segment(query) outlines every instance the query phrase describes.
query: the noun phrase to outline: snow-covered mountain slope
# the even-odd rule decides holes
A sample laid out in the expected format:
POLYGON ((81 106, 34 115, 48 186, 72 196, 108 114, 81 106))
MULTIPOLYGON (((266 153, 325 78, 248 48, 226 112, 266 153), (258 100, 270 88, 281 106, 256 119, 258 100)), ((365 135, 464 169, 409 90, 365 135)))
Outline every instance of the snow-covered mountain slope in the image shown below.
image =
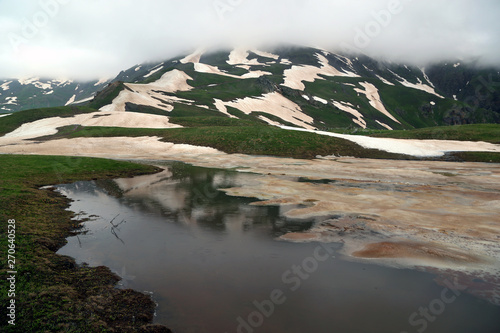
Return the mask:
POLYGON ((89 82, 78 82, 70 80, 60 79, 42 79, 35 77, 27 79, 8 79, 0 80, 0 114, 35 108, 60 106, 87 102, 92 99, 94 95, 105 87, 112 80, 106 79, 89 82))
POLYGON ((270 50, 260 50, 240 48, 225 51, 197 50, 192 53, 156 63, 138 64, 122 72, 113 80, 88 83, 65 82, 34 79, 25 81, 21 80, 0 81, 0 113, 36 107, 71 104, 95 97, 89 106, 106 111, 126 111, 148 113, 170 116, 223 116, 249 119, 275 125, 289 125, 310 129, 346 128, 399 129, 458 124, 481 123, 500 123, 500 104, 496 86, 500 79, 498 72, 492 69, 476 69, 472 66, 463 64, 443 64, 422 68, 377 61, 369 57, 335 54, 321 49, 294 47, 283 47, 270 50))
POLYGON ((238 49, 218 52, 198 50, 190 54, 158 63, 135 66, 121 73, 116 80, 125 82, 118 91, 114 90, 95 99, 93 105, 106 111, 121 111, 150 112, 174 116, 185 115, 212 115, 216 113, 235 118, 253 118, 274 125, 291 125, 309 129, 323 129, 343 127, 355 127, 381 129, 398 129, 453 124, 492 122, 500 122, 500 111, 488 105, 480 107, 466 103, 467 95, 460 99, 455 95, 451 96, 437 73, 439 65, 429 69, 379 62, 365 56, 344 56, 319 49, 307 48, 281 48, 267 51, 238 49))

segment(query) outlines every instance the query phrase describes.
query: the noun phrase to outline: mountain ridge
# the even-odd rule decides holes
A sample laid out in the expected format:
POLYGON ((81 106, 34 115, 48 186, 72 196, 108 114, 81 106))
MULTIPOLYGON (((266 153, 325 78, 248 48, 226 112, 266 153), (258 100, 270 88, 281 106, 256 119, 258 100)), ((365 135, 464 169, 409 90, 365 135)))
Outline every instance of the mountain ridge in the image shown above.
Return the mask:
POLYGON ((462 63, 449 63, 423 68, 378 61, 363 55, 342 55, 316 48, 284 47, 264 51, 253 49, 240 48, 229 50, 201 50, 167 60, 136 65, 119 73, 114 79, 90 84, 79 90, 79 84, 71 82, 81 94, 73 94, 64 104, 86 102, 93 98, 89 106, 108 112, 112 111, 147 112, 172 116, 180 114, 201 116, 202 114, 252 119, 274 125, 278 124, 323 129, 346 127, 381 129, 404 129, 446 125, 481 123, 500 123, 500 105, 496 91, 500 77, 499 72, 493 69, 477 69, 462 63), (115 88, 119 87, 111 97, 103 98, 110 89, 109 84, 115 88), (121 103, 113 103, 121 95, 121 103))

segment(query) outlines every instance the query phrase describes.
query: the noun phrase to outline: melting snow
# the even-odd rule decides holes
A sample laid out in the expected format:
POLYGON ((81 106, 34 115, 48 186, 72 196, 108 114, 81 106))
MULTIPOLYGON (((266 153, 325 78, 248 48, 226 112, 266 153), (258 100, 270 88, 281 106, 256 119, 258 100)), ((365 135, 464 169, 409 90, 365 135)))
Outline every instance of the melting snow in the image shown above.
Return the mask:
POLYGON ((266 64, 260 63, 259 63, 257 59, 248 60, 249 53, 246 49, 240 48, 236 48, 231 52, 229 56, 229 60, 227 60, 227 63, 231 65, 246 65, 250 66, 255 65, 266 66, 266 64))
POLYGON ((423 84, 419 78, 417 78, 419 82, 418 84, 411 83, 397 74, 390 70, 389 71, 395 76, 401 80, 398 82, 404 86, 415 89, 427 92, 427 93, 435 95, 440 98, 444 99, 444 97, 436 93, 434 89, 431 86, 423 84))
POLYGON ((83 99, 73 102, 73 104, 78 104, 83 103, 89 101, 91 101, 93 98, 93 96, 83 99))
POLYGON ((264 116, 260 115, 258 118, 264 121, 269 124, 274 126, 278 126, 282 125, 281 123, 271 120, 268 118, 264 116))
POLYGON ((315 128, 311 125, 314 121, 313 118, 303 113, 298 105, 276 92, 272 92, 259 97, 249 97, 228 102, 221 101, 216 99, 214 105, 219 111, 228 115, 227 107, 233 107, 247 114, 251 114, 253 112, 263 112, 271 114, 282 119, 287 122, 304 128, 313 129, 315 128))
POLYGON ((377 120, 376 121, 377 123, 382 126, 389 130, 393 130, 393 128, 392 128, 388 125, 377 120))
POLYGON ((65 106, 66 106, 73 103, 75 101, 76 97, 76 95, 74 95, 67 101, 69 102, 66 102, 65 106))
POLYGON ((405 79, 402 80, 404 81, 399 81, 402 85, 407 87, 423 91, 436 96, 440 98, 444 99, 444 97, 435 92, 434 88, 433 88, 428 85, 422 84, 421 82, 417 84, 414 84, 409 82, 405 79))
POLYGON ((314 100, 326 105, 328 104, 328 101, 322 98, 315 96, 313 96, 313 98, 314 100))
POLYGON ((432 88, 435 88, 434 84, 431 81, 425 71, 425 68, 422 68, 421 70, 423 74, 425 79, 429 84, 432 88))
POLYGON ((373 149, 377 149, 393 153, 410 155, 418 157, 424 157, 443 156, 446 152, 459 151, 477 151, 500 152, 500 145, 496 145, 483 142, 450 141, 446 140, 413 140, 385 138, 376 138, 364 136, 339 134, 330 132, 318 131, 297 128, 293 127, 279 126, 283 129, 308 132, 345 139, 356 143, 366 148, 373 149))
POLYGON ((334 106, 343 111, 351 114, 357 118, 352 121, 357 124, 361 127, 365 129, 367 128, 367 126, 366 122, 363 117, 364 117, 359 111, 349 106, 349 105, 353 106, 352 105, 351 103, 342 102, 332 101, 334 106))
POLYGON ((40 81, 35 81, 37 82, 33 82, 33 85, 38 88, 40 89, 47 90, 52 89, 52 86, 50 82, 48 83, 44 83, 40 81))
POLYGON ((226 73, 220 70, 218 67, 205 64, 201 63, 194 63, 195 71, 202 73, 213 74, 239 79, 243 79, 258 78, 265 75, 272 75, 272 73, 263 71, 251 71, 241 76, 238 76, 226 73))
POLYGON ((270 58, 276 60, 280 59, 279 58, 279 55, 274 54, 267 52, 261 51, 254 49, 250 51, 256 54, 261 57, 270 58))
POLYGON ((15 97, 6 97, 6 103, 3 104, 7 105, 18 105, 17 102, 18 97, 14 96, 15 97))
POLYGON ((394 84, 390 82, 381 76, 377 75, 376 75, 382 82, 388 85, 394 86, 394 84))
POLYGON ((285 70, 284 74, 285 76, 285 81, 282 85, 296 90, 305 91, 305 86, 303 81, 309 82, 313 82, 317 79, 323 79, 319 74, 333 77, 337 76, 344 77, 360 77, 352 72, 346 72, 337 70, 337 69, 329 64, 327 58, 317 52, 316 56, 322 67, 318 67, 309 65, 294 66, 293 65, 291 69, 285 70))
POLYGON ((118 96, 113 100, 112 104, 101 107, 101 111, 126 111, 126 103, 131 103, 141 105, 151 106, 169 112, 175 108, 170 104, 178 102, 187 104, 195 102, 172 96, 167 96, 161 92, 174 93, 178 91, 188 91, 193 88, 186 82, 193 79, 184 72, 176 69, 165 73, 158 81, 147 84, 124 84, 128 89, 122 90, 118 96))
POLYGON ((31 84, 39 80, 39 79, 37 76, 36 78, 20 79, 17 81, 22 85, 26 85, 31 84))
POLYGON ((364 90, 359 89, 355 89, 356 92, 363 94, 365 94, 369 101, 370 105, 397 123, 400 123, 385 107, 382 102, 377 88, 374 85, 367 82, 361 82, 360 85, 363 86, 364 90))
POLYGON ((6 82, 1 85, 0 84, 0 88, 4 91, 6 91, 10 89, 9 84, 10 86, 10 82, 11 83, 14 81, 9 81, 7 82, 6 82))
POLYGON ((163 65, 159 67, 150 71, 147 75, 144 75, 144 78, 150 77, 151 76, 159 71, 163 69, 164 66, 163 65))
POLYGON ((43 136, 56 134, 59 127, 74 125, 91 126, 95 126, 133 128, 176 128, 183 127, 178 125, 169 123, 169 118, 165 116, 127 112, 116 112, 107 114, 104 112, 93 112, 95 113, 83 114, 65 118, 57 117, 47 118, 24 124, 14 131, 9 133, 4 136, 6 138, 20 138, 24 140, 43 136))
POLYGON ((74 82, 72 80, 60 79, 55 79, 49 82, 52 82, 50 83, 59 87, 63 87, 68 85, 74 82))
POLYGON ((192 53, 179 61, 183 64, 192 63, 199 63, 201 58, 201 57, 205 51, 205 49, 201 48, 192 53))

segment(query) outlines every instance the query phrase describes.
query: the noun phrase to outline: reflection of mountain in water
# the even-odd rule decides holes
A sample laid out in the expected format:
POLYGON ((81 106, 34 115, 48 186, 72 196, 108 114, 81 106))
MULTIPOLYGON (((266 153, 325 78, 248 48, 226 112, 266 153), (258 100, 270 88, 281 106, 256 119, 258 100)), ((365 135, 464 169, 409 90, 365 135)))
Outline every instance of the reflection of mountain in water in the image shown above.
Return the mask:
POLYGON ((291 221, 282 217, 283 210, 293 208, 273 207, 260 207, 248 206, 255 199, 233 197, 227 195, 218 189, 239 186, 244 183, 258 182, 259 176, 225 170, 198 168, 182 163, 174 162, 162 166, 165 170, 160 173, 127 179, 107 180, 94 182, 99 188, 86 185, 85 191, 96 193, 102 188, 109 194, 125 202, 128 207, 145 212, 154 213, 179 223, 191 226, 199 226, 221 231, 238 232, 263 227, 267 230, 271 225, 274 236, 291 231, 300 231, 312 227, 312 221, 291 221))

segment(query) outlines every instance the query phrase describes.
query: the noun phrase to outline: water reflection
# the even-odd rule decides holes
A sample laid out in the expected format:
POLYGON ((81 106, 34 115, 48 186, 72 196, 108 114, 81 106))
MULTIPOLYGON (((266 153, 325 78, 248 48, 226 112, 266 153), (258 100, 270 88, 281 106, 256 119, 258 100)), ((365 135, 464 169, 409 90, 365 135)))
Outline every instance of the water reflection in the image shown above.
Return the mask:
MULTIPOLYGON (((312 222, 294 221, 283 218, 284 210, 292 208, 251 206, 252 199, 228 196, 218 189, 256 183, 259 175, 193 167, 178 162, 164 165, 165 171, 154 175, 110 181, 83 182, 58 186, 61 192, 75 200, 70 208, 74 211, 95 215, 85 226, 87 233, 68 239, 68 244, 60 252, 92 265, 106 265, 122 277, 123 286, 151 292, 158 303, 157 322, 166 324, 177 332, 384 332, 418 331, 408 322, 409 315, 442 294, 442 288, 433 282, 431 275, 407 270, 398 270, 346 262, 333 257, 323 261, 316 259, 318 244, 294 244, 275 240, 280 234, 309 228, 312 222), (271 315, 252 316, 258 309, 257 304, 267 304, 275 290, 281 291, 285 302, 275 305, 271 315), (250 325, 252 318, 259 321, 259 325, 250 325)), ((430 324, 426 332, 498 332, 498 308, 463 294, 434 322, 430 324)))

